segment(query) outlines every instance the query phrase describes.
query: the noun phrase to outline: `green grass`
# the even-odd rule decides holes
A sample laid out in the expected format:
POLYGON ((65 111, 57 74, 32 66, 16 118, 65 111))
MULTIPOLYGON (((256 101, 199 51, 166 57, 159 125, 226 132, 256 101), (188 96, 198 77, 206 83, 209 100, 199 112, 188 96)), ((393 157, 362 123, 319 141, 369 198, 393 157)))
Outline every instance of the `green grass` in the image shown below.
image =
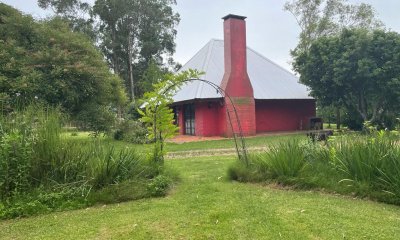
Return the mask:
POLYGON ((56 213, 23 219, 0 221, 0 239, 398 239, 400 232, 400 207, 347 197, 325 194, 320 192, 284 190, 270 186, 264 186, 257 184, 246 184, 227 181, 226 176, 227 167, 237 161, 232 157, 204 157, 198 158, 166 160, 166 165, 181 174, 181 183, 174 188, 166 198, 147 199, 111 205, 102 205, 86 209, 56 213))
POLYGON ((336 129, 337 128, 337 124, 333 123, 329 124, 330 123, 323 123, 323 128, 326 129, 336 129))
POLYGON ((27 216, 69 209, 75 209, 103 202, 117 202, 153 196, 161 196, 172 182, 168 176, 159 176, 163 170, 141 151, 136 151, 135 146, 129 147, 120 145, 116 147, 105 137, 91 139, 87 133, 63 132, 61 125, 65 116, 57 109, 40 105, 32 105, 24 109, 7 114, 0 114, 0 219, 27 216), (133 191, 125 191, 124 186, 132 186, 133 191))
MULTIPOLYGON (((222 149, 234 149, 235 147, 234 140, 229 138, 225 138, 227 139, 190 142, 180 143, 166 142, 166 152, 175 152, 186 151, 199 150, 222 149)), ((264 147, 272 144, 295 139, 299 140, 302 139, 306 139, 306 133, 297 133, 295 134, 269 135, 250 137, 245 138, 245 143, 248 148, 259 147, 264 147)), ((117 141, 111 138, 107 137, 102 137, 105 142, 111 143, 117 148, 134 147, 139 151, 147 151, 152 148, 152 144, 137 144, 129 143, 122 141, 117 141)), ((63 135, 71 140, 85 142, 90 138, 90 132, 77 132, 77 136, 72 136, 70 132, 68 132, 63 135)))
MULTIPOLYGON (((181 144, 175 143, 167 143, 166 148, 168 152, 187 151, 191 150, 216 149, 234 148, 235 147, 233 139, 223 139, 221 140, 215 140, 195 142, 179 143, 181 144)), ((249 137, 245 138, 245 142, 247 147, 251 148, 252 147, 264 147, 270 145, 268 144, 277 143, 282 141, 286 141, 290 139, 306 139, 306 133, 299 133, 300 134, 265 135, 261 136, 249 137)))
POLYGON ((393 204, 400 205, 400 159, 399 134, 381 131, 368 134, 351 133, 333 137, 326 143, 293 140, 270 145, 269 149, 263 152, 249 155, 249 166, 237 163, 231 166, 228 172, 231 179, 247 182, 274 182, 302 189, 324 189, 331 192, 369 198, 375 200, 393 204))

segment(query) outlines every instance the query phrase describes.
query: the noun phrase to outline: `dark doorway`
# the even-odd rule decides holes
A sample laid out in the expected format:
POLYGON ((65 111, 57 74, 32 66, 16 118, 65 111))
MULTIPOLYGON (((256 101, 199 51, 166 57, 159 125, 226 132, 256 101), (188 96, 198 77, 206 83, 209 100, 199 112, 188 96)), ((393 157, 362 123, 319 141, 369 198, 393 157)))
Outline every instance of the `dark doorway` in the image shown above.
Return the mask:
POLYGON ((185 105, 184 106, 184 116, 185 130, 185 134, 188 135, 195 135, 195 108, 194 104, 187 104, 185 105))

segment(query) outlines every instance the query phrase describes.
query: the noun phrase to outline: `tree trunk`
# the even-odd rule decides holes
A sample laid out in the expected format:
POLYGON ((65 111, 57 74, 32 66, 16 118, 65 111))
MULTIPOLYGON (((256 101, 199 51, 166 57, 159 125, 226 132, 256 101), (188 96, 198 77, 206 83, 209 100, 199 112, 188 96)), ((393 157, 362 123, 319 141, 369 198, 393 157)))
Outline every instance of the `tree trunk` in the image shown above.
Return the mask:
POLYGON ((120 72, 119 69, 118 57, 116 51, 116 31, 114 27, 111 28, 112 35, 112 39, 113 55, 113 63, 114 73, 117 75, 119 75, 120 72))
POLYGON ((129 33, 128 36, 128 68, 129 74, 128 72, 130 84, 130 93, 131 101, 135 102, 135 96, 134 89, 135 91, 133 75, 132 56, 132 52, 131 43, 132 45, 131 37, 131 33, 129 33))
POLYGON ((341 119, 340 111, 340 107, 337 106, 336 109, 336 126, 337 124, 336 128, 339 130, 340 129, 341 119))

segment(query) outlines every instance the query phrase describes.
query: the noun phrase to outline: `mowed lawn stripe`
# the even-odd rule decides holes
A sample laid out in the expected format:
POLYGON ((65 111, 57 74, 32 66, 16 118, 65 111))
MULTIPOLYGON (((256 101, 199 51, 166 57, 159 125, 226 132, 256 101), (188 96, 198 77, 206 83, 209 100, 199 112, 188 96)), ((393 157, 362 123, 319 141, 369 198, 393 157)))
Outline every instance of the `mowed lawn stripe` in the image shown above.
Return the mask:
POLYGON ((229 165, 235 161, 234 157, 227 156, 223 157, 206 157, 166 160, 166 166, 180 172, 182 180, 165 198, 149 199, 104 206, 98 206, 87 209, 56 213, 23 219, 8 220, 0 222, 0 239, 344 239, 398 239, 400 235, 400 207, 351 198, 308 191, 283 190, 269 186, 231 182, 226 179, 226 171, 229 165))

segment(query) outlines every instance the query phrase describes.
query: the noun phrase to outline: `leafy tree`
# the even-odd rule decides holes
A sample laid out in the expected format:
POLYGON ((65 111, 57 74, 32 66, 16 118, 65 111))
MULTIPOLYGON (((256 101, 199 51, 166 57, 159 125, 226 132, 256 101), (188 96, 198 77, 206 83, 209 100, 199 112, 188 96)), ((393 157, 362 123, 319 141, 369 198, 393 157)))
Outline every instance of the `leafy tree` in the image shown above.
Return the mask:
MULTIPOLYGON (((345 28, 377 29, 381 27, 382 23, 376 19, 374 9, 370 5, 362 3, 358 5, 349 4, 347 0, 290 0, 285 3, 284 9, 290 12, 295 18, 301 30, 299 37, 299 42, 295 49, 290 52, 294 59, 294 62, 299 61, 298 57, 308 51, 313 42, 321 37, 337 35, 345 28)), ((337 93, 331 91, 329 95, 320 96, 322 99, 318 99, 320 106, 325 107, 332 105, 336 108, 336 119, 337 127, 339 130, 341 123, 340 110, 343 105, 343 103, 339 101, 332 101, 331 97, 338 100, 337 93), (326 106, 327 98, 330 104, 326 106)))
POLYGON ((0 4, 0 90, 3 101, 15 103, 16 99, 21 102, 29 102, 35 99, 54 105, 59 105, 70 114, 77 115, 90 103, 105 106, 118 107, 126 102, 126 97, 122 83, 118 77, 111 73, 100 52, 93 46, 91 41, 83 34, 71 31, 69 27, 62 19, 56 18, 49 21, 36 22, 31 16, 22 14, 16 10, 4 4, 0 4))
POLYGON ((376 30, 372 32, 362 29, 345 29, 339 36, 322 37, 312 43, 309 51, 303 53, 297 57, 294 65, 297 72, 301 74, 300 81, 311 88, 311 94, 319 100, 324 106, 340 103, 346 108, 348 112, 357 114, 362 121, 368 121, 377 123, 381 121, 383 117, 398 112, 399 108, 400 94, 400 35, 395 32, 386 32, 382 30, 376 30))
POLYGON ((140 120, 148 127, 149 135, 148 134, 149 140, 154 141, 154 147, 152 159, 155 163, 163 163, 164 157, 164 140, 172 137, 178 132, 178 128, 174 123, 174 115, 172 110, 169 106, 172 104, 174 95, 181 87, 185 80, 196 78, 201 74, 194 70, 187 70, 189 71, 184 71, 176 75, 170 74, 166 74, 161 81, 155 81, 154 90, 150 92, 145 93, 142 100, 144 108, 138 110, 142 116, 140 120))
POLYGON ((173 53, 175 49, 175 45, 174 40, 176 33, 175 27, 179 21, 179 15, 173 12, 172 5, 176 4, 176 0, 97 0, 93 8, 93 13, 99 18, 100 22, 101 42, 100 46, 103 52, 114 72, 122 76, 129 91, 131 99, 135 99, 136 94, 142 94, 137 87, 140 83, 142 73, 146 69, 151 59, 155 59, 158 64, 163 63, 163 55, 173 53))
POLYGON ((290 12, 295 18, 301 30, 297 47, 290 53, 295 57, 302 52, 308 50, 313 41, 323 36, 328 36, 338 34, 343 28, 352 28, 375 29, 381 27, 382 23, 375 18, 375 12, 371 5, 363 3, 356 5, 349 4, 347 0, 292 0, 286 2, 284 8, 285 10, 290 12))
POLYGON ((147 69, 143 72, 141 80, 139 83, 138 88, 139 88, 141 92, 146 93, 144 92, 149 92, 153 90, 153 85, 158 82, 162 80, 164 75, 168 72, 160 68, 159 64, 157 64, 154 60, 150 60, 147 69))
POLYGON ((92 40, 96 40, 96 34, 94 30, 94 21, 91 15, 92 8, 88 3, 80 0, 38 0, 38 6, 43 9, 49 9, 53 11, 56 15, 56 16, 61 18, 68 22, 72 30, 82 32, 89 36, 92 40))
POLYGON ((83 32, 92 38, 99 46, 113 71, 125 80, 125 86, 129 91, 131 99, 134 100, 136 95, 141 96, 144 92, 143 86, 151 86, 152 83, 147 84, 142 82, 147 79, 142 76, 149 66, 150 62, 156 64, 160 67, 167 62, 172 66, 175 64, 170 56, 175 51, 175 45, 174 40, 176 33, 175 28, 179 21, 179 15, 173 11, 172 6, 176 4, 176 0, 96 0, 93 7, 81 0, 38 0, 38 4, 42 9, 52 9, 56 16, 60 17, 64 20, 68 21, 73 30, 83 32), (164 59, 167 55, 168 61, 164 59))

